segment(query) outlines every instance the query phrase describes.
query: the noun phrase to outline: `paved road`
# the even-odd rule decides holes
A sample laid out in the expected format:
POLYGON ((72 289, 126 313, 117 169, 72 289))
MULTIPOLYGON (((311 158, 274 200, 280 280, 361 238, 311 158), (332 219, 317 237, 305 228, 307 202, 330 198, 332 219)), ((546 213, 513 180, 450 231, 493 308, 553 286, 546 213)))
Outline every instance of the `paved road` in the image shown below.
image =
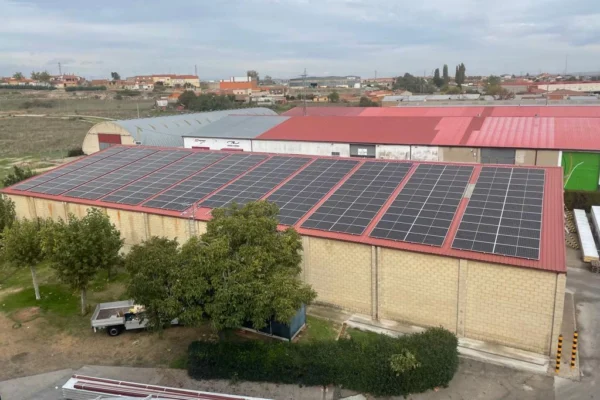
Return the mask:
POLYGON ((577 325, 580 336, 579 354, 580 358, 581 382, 577 383, 562 379, 555 379, 556 398, 561 400, 600 399, 600 274, 594 274, 588 271, 577 268, 569 268, 567 275, 567 289, 573 291, 575 300, 577 325))

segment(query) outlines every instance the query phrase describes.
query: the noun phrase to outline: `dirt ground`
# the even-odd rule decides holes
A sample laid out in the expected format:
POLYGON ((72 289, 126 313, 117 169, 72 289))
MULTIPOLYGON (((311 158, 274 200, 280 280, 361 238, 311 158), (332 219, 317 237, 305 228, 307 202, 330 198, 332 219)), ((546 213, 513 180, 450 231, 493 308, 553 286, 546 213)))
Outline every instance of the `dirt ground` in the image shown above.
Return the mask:
MULTIPOLYGON (((20 325, 0 312, 0 381, 12 378, 30 375, 67 368, 79 368, 85 364, 108 365, 116 366, 123 365, 143 367, 167 367, 174 361, 184 357, 190 342, 201 339, 205 340, 212 334, 207 329, 176 327, 165 330, 162 336, 142 331, 126 332, 117 337, 111 337, 102 331, 94 333, 90 327, 83 325, 72 332, 62 331, 48 322, 44 315, 20 325)), ((36 310, 24 310, 19 317, 29 319, 35 316, 36 310)))

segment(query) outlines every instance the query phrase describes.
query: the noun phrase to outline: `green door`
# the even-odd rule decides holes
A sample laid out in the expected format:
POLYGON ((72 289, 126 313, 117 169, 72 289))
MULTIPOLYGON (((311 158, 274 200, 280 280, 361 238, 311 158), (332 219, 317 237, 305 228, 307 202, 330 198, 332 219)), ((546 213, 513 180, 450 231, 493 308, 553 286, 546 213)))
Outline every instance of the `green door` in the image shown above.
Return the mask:
POLYGON ((565 190, 577 190, 594 191, 598 190, 598 186, 600 169, 600 153, 568 152, 563 152, 562 159, 563 172, 565 185, 565 190))

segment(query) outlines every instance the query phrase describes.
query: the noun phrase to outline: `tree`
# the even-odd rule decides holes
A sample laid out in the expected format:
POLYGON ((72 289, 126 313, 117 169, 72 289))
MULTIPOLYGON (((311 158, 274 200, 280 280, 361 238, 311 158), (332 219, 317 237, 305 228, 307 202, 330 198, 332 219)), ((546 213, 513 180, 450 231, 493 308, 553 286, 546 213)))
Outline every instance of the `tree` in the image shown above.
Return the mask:
POLYGON ((515 97, 514 93, 501 86, 501 80, 499 76, 490 75, 484 82, 484 94, 492 96, 499 100, 506 100, 511 99, 515 97))
POLYGON ((442 93, 450 95, 461 94, 462 92, 462 91, 459 87, 455 86, 445 86, 441 89, 442 93))
POLYGON ((328 100, 332 103, 338 103, 340 98, 339 95, 340 94, 336 91, 332 91, 328 96, 328 100))
POLYGON ((440 77, 440 73, 439 68, 436 68, 434 73, 433 82, 438 88, 443 86, 445 81, 440 77))
POLYGON ((195 101, 197 97, 193 91, 186 91, 182 93, 181 93, 178 99, 178 103, 182 105, 187 109, 191 108, 190 107, 190 104, 195 101))
POLYGON ((13 165, 13 169, 11 173, 10 173, 4 178, 2 182, 4 187, 10 186, 36 175, 37 174, 28 167, 20 167, 16 165, 13 165))
POLYGON ((81 297, 81 312, 83 316, 86 311, 86 305, 87 291, 89 283, 101 269, 109 269, 120 260, 119 251, 123 244, 120 233, 101 210, 93 208, 88 211, 86 216, 80 219, 70 214, 67 221, 62 220, 44 227, 42 231, 42 246, 57 273, 60 280, 69 285, 72 289, 80 291, 81 297))
POLYGON ((271 317, 286 324, 302 305, 311 303, 317 295, 310 287, 299 280, 302 243, 299 235, 292 227, 280 233, 277 228, 279 209, 274 203, 252 202, 240 208, 234 205, 226 209, 216 209, 212 211, 213 218, 207 224, 207 230, 200 240, 192 239, 182 247, 182 255, 190 265, 186 279, 181 279, 190 287, 183 292, 193 292, 195 286, 205 284, 208 289, 205 293, 196 292, 200 297, 194 302, 187 302, 182 321, 196 322, 206 315, 216 329, 235 328, 250 320, 257 329, 263 328, 271 317))
POLYGON ((111 79, 112 77, 113 81, 117 81, 121 79, 120 75, 116 72, 111 72, 111 79))
POLYGON ((13 79, 20 80, 24 79, 24 76, 22 72, 17 72, 13 74, 13 79))
POLYGON ((458 86, 461 87, 465 80, 466 74, 466 69, 465 65, 462 63, 456 66, 455 81, 458 86))
POLYGON ((47 83, 50 82, 51 78, 51 76, 47 71, 43 71, 43 72, 38 73, 38 79, 39 81, 47 83))
POLYGON ((260 80, 259 79, 259 73, 257 71, 253 70, 248 70, 247 73, 247 77, 249 77, 255 80, 256 80, 257 84, 260 80))
POLYGON ((362 95, 359 101, 359 107, 378 107, 379 105, 378 103, 371 100, 367 97, 362 95))
POLYGON ((16 219, 16 215, 15 206, 14 202, 8 197, 0 193, 0 233, 4 231, 5 229, 10 228, 16 219))
POLYGON ((3 254, 6 261, 20 268, 29 267, 30 269, 36 300, 41 299, 36 273, 36 267, 44 258, 40 230, 43 225, 43 221, 39 219, 31 221, 26 219, 13 221, 11 228, 4 228, 3 239, 3 254))
POLYGON ((435 86, 426 80, 422 78, 416 77, 407 73, 403 76, 397 77, 393 87, 394 90, 400 89, 407 90, 414 93, 432 93, 436 90, 435 86))
POLYGON ((448 65, 446 64, 444 64, 443 69, 443 78, 444 84, 448 84, 449 82, 448 65))
MULTIPOLYGON (((166 238, 151 237, 153 238, 133 247, 125 259, 125 265, 130 277, 127 289, 128 296, 138 304, 143 304, 146 310, 144 317, 148 322, 148 328, 155 330, 159 330, 169 325, 172 320, 179 317, 184 312, 183 305, 187 294, 179 287, 182 283, 181 279, 184 275, 181 270, 188 265, 183 261, 177 240, 170 240, 166 238), (178 298, 177 293, 183 294, 178 298)), ((194 294, 199 290, 202 294, 208 289, 204 285, 192 288, 194 294)), ((184 290, 190 290, 187 286, 184 290)))
POLYGON ((262 81, 261 83, 264 85, 272 85, 275 83, 270 75, 266 75, 262 81))

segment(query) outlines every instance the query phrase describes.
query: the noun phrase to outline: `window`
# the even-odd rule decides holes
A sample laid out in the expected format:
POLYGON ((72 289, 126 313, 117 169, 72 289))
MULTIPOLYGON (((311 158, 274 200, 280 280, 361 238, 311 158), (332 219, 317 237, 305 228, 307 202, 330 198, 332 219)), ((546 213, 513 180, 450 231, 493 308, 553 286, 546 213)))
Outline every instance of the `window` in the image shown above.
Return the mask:
POLYGON ((340 152, 332 152, 331 155, 334 156, 340 156, 340 152))

